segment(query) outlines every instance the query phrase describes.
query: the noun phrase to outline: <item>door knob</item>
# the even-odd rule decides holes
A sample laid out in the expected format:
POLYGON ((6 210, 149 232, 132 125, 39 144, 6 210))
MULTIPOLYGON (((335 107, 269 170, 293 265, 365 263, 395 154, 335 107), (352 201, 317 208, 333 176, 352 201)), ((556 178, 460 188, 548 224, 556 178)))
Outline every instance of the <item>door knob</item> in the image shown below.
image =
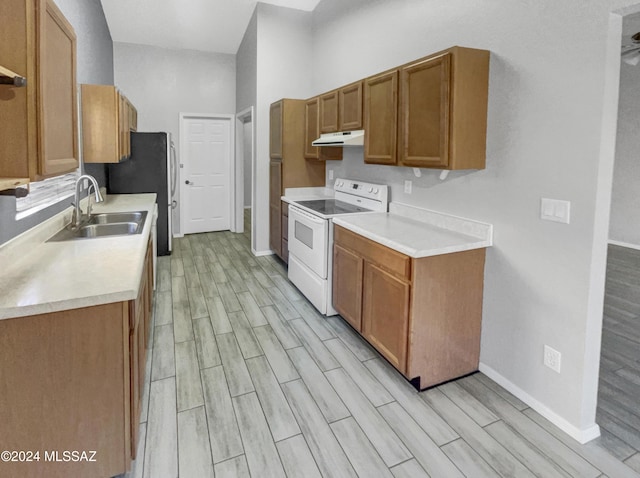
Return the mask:
POLYGON ((185 184, 190 185, 188 184, 193 184, 188 180, 187 181, 186 179, 185 184))

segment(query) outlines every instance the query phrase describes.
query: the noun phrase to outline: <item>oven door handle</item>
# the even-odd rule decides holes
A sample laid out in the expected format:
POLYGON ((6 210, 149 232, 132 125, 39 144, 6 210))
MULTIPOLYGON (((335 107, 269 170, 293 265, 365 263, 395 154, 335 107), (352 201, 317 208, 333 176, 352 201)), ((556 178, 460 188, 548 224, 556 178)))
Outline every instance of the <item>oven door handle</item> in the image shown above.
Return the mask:
POLYGON ((318 217, 304 211, 294 206, 290 206, 289 211, 289 215, 296 214, 315 224, 320 224, 320 225, 325 223, 325 219, 319 218, 318 217))

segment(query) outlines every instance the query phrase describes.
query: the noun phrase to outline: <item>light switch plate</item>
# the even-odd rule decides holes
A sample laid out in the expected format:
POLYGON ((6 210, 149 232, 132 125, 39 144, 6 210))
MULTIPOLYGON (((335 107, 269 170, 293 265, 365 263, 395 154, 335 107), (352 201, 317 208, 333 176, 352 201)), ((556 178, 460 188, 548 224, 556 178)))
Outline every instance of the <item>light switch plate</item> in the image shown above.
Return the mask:
POLYGON ((570 207, 571 203, 568 201, 544 198, 541 198, 540 217, 542 220, 546 220, 556 222, 568 224, 570 223, 570 207))
POLYGON ((329 170, 329 180, 333 180, 334 178, 334 172, 333 170, 329 170))

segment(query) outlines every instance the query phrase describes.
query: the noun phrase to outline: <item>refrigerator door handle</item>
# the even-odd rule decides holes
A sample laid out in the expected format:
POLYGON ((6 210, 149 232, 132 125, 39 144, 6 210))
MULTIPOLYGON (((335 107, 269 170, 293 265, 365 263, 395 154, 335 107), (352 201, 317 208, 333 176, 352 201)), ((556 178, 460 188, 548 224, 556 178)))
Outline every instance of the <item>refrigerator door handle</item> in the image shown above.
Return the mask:
POLYGON ((172 173, 171 180, 171 197, 173 198, 175 195, 177 183, 177 173, 178 173, 177 169, 176 152, 174 143, 171 140, 170 147, 170 161, 171 175, 172 173))

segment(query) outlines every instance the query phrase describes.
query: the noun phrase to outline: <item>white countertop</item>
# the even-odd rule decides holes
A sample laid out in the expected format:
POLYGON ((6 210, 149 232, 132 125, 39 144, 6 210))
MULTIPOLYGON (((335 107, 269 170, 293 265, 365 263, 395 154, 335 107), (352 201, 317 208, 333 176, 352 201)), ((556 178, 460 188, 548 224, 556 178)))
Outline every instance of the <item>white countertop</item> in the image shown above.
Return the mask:
POLYGON ((375 213, 334 217, 333 223, 411 257, 418 258, 489 247, 492 245, 492 226, 483 223, 397 203, 390 203, 390 213, 375 213))
POLYGON ((93 205, 93 212, 148 211, 143 231, 139 234, 128 236, 116 236, 55 242, 45 241, 70 221, 72 208, 68 209, 3 245, 0 249, 0 319, 6 319, 116 302, 132 300, 137 298, 156 198, 156 194, 105 195, 106 202, 93 205))
POLYGON ((281 198, 284 202, 291 203, 295 201, 334 198, 334 190, 326 187, 305 187, 303 188, 285 188, 285 194, 281 198))

